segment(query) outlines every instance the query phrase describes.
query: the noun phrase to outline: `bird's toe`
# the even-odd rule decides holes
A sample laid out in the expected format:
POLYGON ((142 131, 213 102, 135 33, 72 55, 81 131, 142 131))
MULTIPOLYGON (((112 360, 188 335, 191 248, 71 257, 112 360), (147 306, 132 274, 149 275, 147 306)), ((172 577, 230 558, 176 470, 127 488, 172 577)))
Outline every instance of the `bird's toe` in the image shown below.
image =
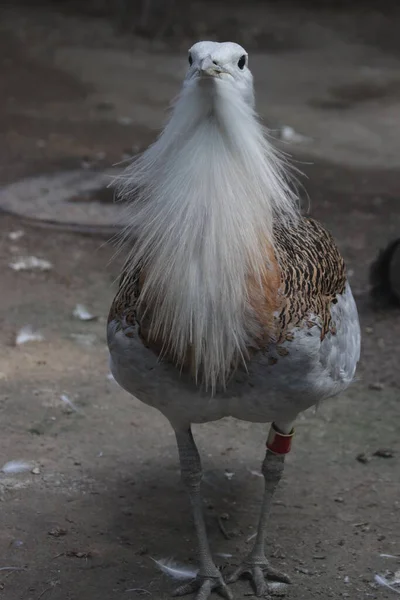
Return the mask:
POLYGON ((264 569, 264 574, 269 580, 283 583, 287 584, 291 584, 291 580, 289 576, 287 574, 280 570, 275 568, 268 564, 264 569))
POLYGON ((174 591, 172 595, 176 597, 187 595, 192 593, 196 591, 197 587, 197 580, 193 580, 193 581, 184 584, 180 586, 174 591))
POLYGON ((208 600, 213 590, 218 592, 221 596, 227 600, 233 600, 233 595, 225 583, 221 576, 218 577, 199 577, 190 582, 183 585, 174 591, 173 596, 182 596, 197 592, 195 600, 208 600))
POLYGON ((250 580, 254 588, 257 597, 264 597, 269 594, 273 596, 276 595, 283 595, 286 591, 286 585, 291 583, 290 579, 288 575, 270 566, 267 560, 261 563, 249 562, 245 562, 236 569, 227 580, 228 583, 233 583, 243 576, 250 580))

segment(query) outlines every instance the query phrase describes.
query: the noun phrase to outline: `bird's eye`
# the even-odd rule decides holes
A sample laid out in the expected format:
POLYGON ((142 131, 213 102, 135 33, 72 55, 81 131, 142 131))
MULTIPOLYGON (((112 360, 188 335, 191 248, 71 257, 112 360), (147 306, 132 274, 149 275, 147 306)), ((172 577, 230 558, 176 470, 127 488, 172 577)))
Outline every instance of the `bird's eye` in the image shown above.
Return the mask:
POLYGON ((193 63, 193 59, 191 54, 189 52, 188 58, 188 60, 190 67, 193 63))
POLYGON ((242 71, 246 63, 246 55, 242 55, 244 56, 241 56, 238 62, 238 66, 242 71))

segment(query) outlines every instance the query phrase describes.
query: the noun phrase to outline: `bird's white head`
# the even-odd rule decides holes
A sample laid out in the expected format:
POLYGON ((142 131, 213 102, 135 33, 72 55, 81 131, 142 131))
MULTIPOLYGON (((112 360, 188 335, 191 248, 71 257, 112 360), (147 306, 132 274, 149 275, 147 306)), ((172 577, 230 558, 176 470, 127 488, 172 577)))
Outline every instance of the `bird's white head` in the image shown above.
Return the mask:
POLYGON ((248 66, 248 55, 245 49, 238 44, 230 42, 221 43, 208 41, 199 41, 190 48, 188 55, 189 66, 184 83, 185 86, 198 84, 206 86, 220 85, 229 86, 232 93, 239 93, 246 102, 253 106, 254 102, 253 79, 251 72, 248 66))

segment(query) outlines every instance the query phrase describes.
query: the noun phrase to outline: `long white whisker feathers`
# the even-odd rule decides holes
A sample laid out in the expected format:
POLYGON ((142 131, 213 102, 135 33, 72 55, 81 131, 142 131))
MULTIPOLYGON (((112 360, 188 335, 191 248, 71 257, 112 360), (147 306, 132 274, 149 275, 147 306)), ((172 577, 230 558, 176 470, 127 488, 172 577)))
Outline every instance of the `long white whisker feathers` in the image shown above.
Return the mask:
POLYGON ((239 94, 234 94, 228 83, 222 79, 217 81, 197 81, 185 86, 175 105, 170 119, 158 140, 126 170, 117 182, 119 196, 129 201, 126 214, 125 240, 131 245, 128 267, 131 274, 141 271, 145 274, 138 305, 139 311, 147 306, 150 317, 150 337, 161 340, 164 347, 181 366, 187 362, 190 354, 191 369, 213 390, 220 384, 225 384, 233 365, 246 360, 249 347, 255 344, 260 332, 248 295, 249 277, 260 283, 268 266, 267 251, 268 244, 273 247, 273 226, 276 219, 288 223, 297 219, 298 213, 295 196, 287 182, 281 159, 270 145, 252 108, 239 94))

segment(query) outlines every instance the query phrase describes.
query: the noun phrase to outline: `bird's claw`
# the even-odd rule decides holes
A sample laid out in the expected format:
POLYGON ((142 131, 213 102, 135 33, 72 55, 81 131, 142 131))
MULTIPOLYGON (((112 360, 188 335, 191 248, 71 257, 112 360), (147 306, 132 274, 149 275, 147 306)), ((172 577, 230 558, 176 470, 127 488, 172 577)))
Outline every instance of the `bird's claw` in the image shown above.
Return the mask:
POLYGON ((255 592, 257 597, 261 597, 271 595, 283 595, 286 591, 286 585, 291 583, 290 578, 284 573, 272 567, 266 559, 258 562, 253 561, 245 562, 240 565, 227 580, 227 583, 233 583, 243 576, 247 576, 251 581, 254 586, 255 592), (275 583, 268 583, 269 580, 275 583))
POLYGON ((208 600, 213 590, 217 591, 221 596, 227 600, 233 600, 233 595, 225 583, 221 575, 211 577, 203 576, 199 576, 188 583, 184 584, 174 591, 173 596, 182 596, 196 592, 197 592, 196 599, 194 600, 208 600))

